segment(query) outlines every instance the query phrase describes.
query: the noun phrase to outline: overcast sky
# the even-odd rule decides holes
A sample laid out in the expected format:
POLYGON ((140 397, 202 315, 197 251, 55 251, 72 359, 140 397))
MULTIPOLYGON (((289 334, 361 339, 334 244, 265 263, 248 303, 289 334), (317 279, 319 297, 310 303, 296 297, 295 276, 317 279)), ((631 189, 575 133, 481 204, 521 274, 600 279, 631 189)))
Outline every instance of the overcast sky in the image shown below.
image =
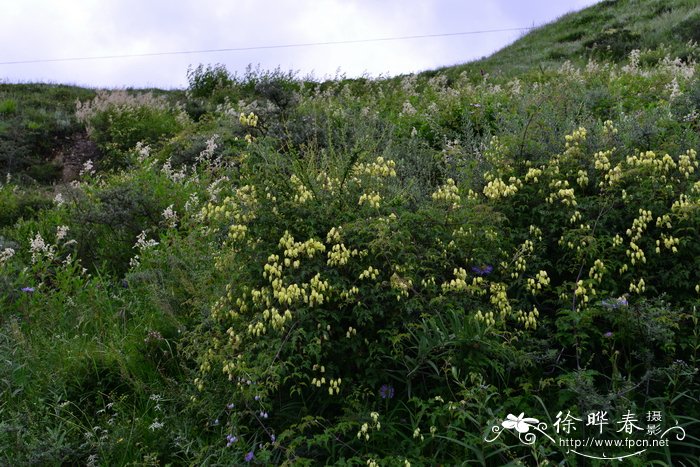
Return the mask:
MULTIPOLYGON (((0 0, 0 62, 250 47, 320 42, 355 40, 539 26, 564 14, 595 4, 594 0, 212 0, 0 0)), ((312 73, 317 77, 335 76, 337 69, 347 75, 394 75, 461 63, 488 55, 518 38, 523 33, 512 31, 482 34, 362 43, 147 57, 18 64, 0 64, 0 82, 56 82, 102 87, 186 87, 188 65, 222 63, 231 71, 243 72, 248 64, 299 71, 302 76, 312 73)))

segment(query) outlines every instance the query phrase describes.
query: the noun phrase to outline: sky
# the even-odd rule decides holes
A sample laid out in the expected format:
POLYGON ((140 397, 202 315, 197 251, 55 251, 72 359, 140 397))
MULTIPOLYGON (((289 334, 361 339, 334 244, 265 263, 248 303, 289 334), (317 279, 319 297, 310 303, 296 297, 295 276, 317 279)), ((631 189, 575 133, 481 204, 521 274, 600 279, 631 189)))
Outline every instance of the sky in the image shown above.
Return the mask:
POLYGON ((597 0, 64 0, 0 0, 0 82, 47 82, 111 88, 136 87, 183 88, 187 86, 187 68, 201 64, 223 64, 231 72, 242 74, 248 64, 266 69, 276 68, 318 78, 341 76, 387 76, 415 72, 462 63, 489 55, 520 37, 524 32, 516 31, 370 42, 236 51, 106 59, 10 64, 6 62, 256 47, 455 33, 540 26, 568 13, 594 4, 597 0))

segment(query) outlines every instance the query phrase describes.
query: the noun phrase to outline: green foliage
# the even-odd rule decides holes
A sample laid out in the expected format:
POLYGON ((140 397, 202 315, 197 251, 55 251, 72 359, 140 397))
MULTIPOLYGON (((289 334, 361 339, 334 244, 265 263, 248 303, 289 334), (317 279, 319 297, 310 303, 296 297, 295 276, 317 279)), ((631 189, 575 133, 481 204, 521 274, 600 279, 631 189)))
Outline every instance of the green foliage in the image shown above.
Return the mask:
POLYGON ((223 65, 219 64, 215 65, 207 65, 205 68, 202 63, 195 68, 190 67, 187 71, 187 77, 189 85, 188 90, 192 98, 209 98, 218 90, 230 86, 234 83, 234 78, 223 65))
MULTIPOLYGON (((0 464, 158 465, 465 465, 579 465, 581 456, 541 436, 529 446, 512 430, 499 431, 507 414, 536 417, 551 428, 559 411, 583 417, 592 411, 609 411, 611 420, 629 412, 662 411, 668 428, 677 420, 687 436, 627 459, 631 465, 692 464, 698 456, 700 329, 697 307, 700 303, 700 160, 700 89, 693 43, 658 45, 667 25, 693 19, 694 2, 603 2, 533 33, 490 59, 462 67, 388 79, 297 80, 295 74, 249 68, 240 79, 219 65, 189 69, 189 92, 91 92, 62 87, 25 85, 0 87, 1 145, 12 172, 0 189, 0 425, 0 464), (50 188, 30 183, 26 175, 52 171, 48 153, 74 154, 58 137, 84 142, 86 131, 104 156, 85 166, 74 182, 50 188), (573 58, 574 63, 537 65, 540 51, 548 60, 573 58), (576 63, 590 51, 603 62, 576 63), (19 154, 33 154, 15 174, 19 154)), ((611 426, 610 439, 626 439, 611 426)))
POLYGON ((130 93, 126 91, 100 91, 94 99, 83 103, 78 102, 76 114, 79 120, 87 126, 88 135, 102 150, 105 156, 101 163, 106 169, 122 168, 130 164, 129 151, 139 144, 154 145, 172 136, 181 129, 186 118, 182 112, 172 107, 164 97, 146 93, 130 93))
POLYGON ((94 93, 90 90, 60 85, 22 84, 12 85, 0 83, 0 173, 4 174, 11 172, 17 176, 28 175, 42 183, 51 183, 59 177, 52 161, 56 154, 66 147, 67 138, 73 134, 81 131, 81 126, 73 114, 75 100, 89 98, 94 93))

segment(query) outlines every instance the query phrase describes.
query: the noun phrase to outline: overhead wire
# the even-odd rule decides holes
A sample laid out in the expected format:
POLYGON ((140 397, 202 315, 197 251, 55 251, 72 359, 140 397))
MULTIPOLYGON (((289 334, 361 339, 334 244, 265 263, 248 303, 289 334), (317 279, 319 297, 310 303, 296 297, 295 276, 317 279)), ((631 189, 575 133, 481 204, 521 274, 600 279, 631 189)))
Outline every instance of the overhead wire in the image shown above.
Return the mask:
POLYGON ((442 37, 460 36, 504 32, 522 31, 534 29, 536 27, 520 27, 518 28, 508 28, 432 34, 414 35, 378 38, 315 42, 238 47, 211 49, 171 51, 93 56, 35 59, 7 61, 1 61, 0 65, 11 65, 41 63, 118 59, 145 57, 201 54, 231 52, 305 47, 363 43, 394 41, 442 37))

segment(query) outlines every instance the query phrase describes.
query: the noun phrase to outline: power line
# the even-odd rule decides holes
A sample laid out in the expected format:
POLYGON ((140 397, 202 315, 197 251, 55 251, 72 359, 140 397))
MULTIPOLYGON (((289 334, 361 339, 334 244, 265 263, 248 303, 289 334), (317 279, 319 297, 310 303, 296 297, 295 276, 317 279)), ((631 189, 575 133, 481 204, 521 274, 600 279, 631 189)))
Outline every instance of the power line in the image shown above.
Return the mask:
POLYGON ((469 31, 448 33, 390 37, 380 38, 333 41, 287 44, 244 47, 213 49, 196 50, 186 51, 173 51, 131 54, 60 58, 48 59, 38 59, 0 62, 0 65, 10 65, 40 63, 97 60, 130 58, 143 57, 177 55, 198 54, 228 52, 274 49, 306 47, 315 46, 393 41, 427 38, 472 35, 501 32, 521 31, 535 29, 534 27, 521 27, 519 28, 511 28, 469 31))

